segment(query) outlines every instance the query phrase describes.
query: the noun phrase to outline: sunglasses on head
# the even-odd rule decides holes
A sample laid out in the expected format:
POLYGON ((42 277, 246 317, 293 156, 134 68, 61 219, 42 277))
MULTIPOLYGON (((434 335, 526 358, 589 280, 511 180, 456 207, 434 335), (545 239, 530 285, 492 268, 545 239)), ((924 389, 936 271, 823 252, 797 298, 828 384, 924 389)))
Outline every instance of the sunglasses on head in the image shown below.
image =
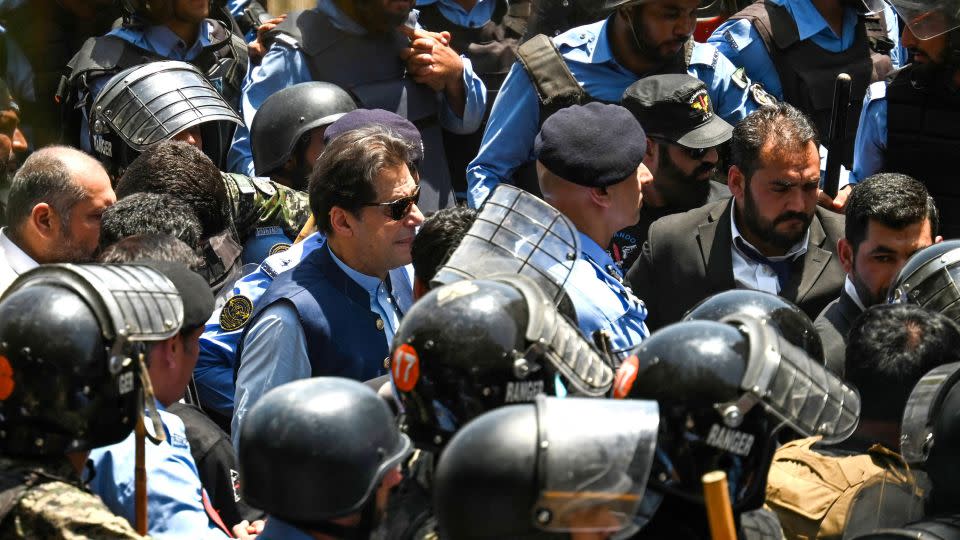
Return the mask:
POLYGON ((417 186, 413 194, 406 197, 400 198, 393 201, 378 203, 365 203, 360 206, 367 207, 378 207, 386 209, 385 215, 396 221, 403 219, 411 212, 413 205, 419 203, 420 193, 420 186, 417 186))

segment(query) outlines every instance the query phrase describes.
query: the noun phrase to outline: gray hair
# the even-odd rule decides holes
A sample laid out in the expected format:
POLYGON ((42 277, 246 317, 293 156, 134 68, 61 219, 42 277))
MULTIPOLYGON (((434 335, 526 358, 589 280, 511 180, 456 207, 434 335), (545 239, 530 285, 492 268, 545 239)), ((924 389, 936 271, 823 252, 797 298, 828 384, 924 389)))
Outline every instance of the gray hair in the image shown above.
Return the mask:
MULTIPOLYGON (((8 202, 8 220, 11 232, 15 235, 19 235, 30 216, 34 207, 40 203, 46 203, 52 207, 59 217, 64 229, 68 229, 70 213, 74 206, 88 196, 85 189, 74 180, 68 163, 60 157, 66 152, 81 153, 74 149, 62 146, 50 146, 42 149, 34 153, 26 160, 13 177, 8 202)), ((83 154, 92 161, 96 160, 83 154)))

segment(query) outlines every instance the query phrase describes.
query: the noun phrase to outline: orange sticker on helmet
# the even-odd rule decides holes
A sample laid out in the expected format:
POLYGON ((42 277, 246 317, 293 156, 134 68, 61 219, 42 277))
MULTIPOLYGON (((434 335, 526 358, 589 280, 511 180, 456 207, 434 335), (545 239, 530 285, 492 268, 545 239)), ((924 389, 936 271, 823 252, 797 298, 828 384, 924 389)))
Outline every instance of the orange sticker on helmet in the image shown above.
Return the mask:
POLYGON ((15 385, 13 377, 13 370, 6 356, 0 355, 0 400, 5 400, 11 395, 14 389, 15 385))
POLYGON ((616 399, 623 399, 628 396, 633 386, 637 376, 639 368, 639 360, 636 355, 632 355, 623 362, 618 370, 614 383, 613 396, 616 399))
POLYGON ((391 363, 392 378, 395 386, 399 391, 406 392, 413 390, 419 378, 419 358, 415 349, 410 344, 402 344, 394 351, 391 363))

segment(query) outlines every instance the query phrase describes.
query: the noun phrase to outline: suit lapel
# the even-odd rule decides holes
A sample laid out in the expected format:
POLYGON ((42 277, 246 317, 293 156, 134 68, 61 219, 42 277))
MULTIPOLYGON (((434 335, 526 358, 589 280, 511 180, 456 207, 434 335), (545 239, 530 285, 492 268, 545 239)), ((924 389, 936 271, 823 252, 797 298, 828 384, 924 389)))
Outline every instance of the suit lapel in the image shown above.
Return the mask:
POLYGON ((716 204, 708 214, 708 220, 698 226, 698 241, 705 270, 705 278, 711 290, 727 290, 735 287, 733 275, 731 247, 732 243, 732 234, 729 224, 731 219, 730 215, 733 205, 733 198, 729 198, 726 204, 716 204))
MULTIPOLYGON (((810 226, 810 236, 807 251, 802 260, 802 268, 799 281, 796 285, 795 303, 800 303, 811 290, 833 256, 832 252, 822 248, 826 240, 826 235, 818 216, 815 214, 810 226)), ((787 290, 792 289, 796 280, 792 278, 787 290)))
POLYGON ((856 319, 862 312, 861 310, 854 300, 847 294, 846 290, 842 290, 841 293, 838 304, 841 315, 845 320, 847 322, 848 328, 851 327, 856 319))

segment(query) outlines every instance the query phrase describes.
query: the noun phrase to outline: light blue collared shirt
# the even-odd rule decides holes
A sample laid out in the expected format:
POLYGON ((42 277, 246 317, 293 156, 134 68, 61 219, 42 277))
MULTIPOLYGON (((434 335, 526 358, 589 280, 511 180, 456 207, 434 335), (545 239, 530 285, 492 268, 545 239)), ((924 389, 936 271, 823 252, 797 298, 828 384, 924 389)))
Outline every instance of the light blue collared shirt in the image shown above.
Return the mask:
POLYGON ((584 233, 580 233, 582 257, 575 262, 571 276, 564 287, 575 308, 580 330, 592 344, 594 332, 605 331, 610 339, 613 353, 624 353, 636 347, 650 334, 644 322, 647 316, 646 306, 622 282, 623 274, 607 251, 584 233))
MULTIPOLYGON (((780 284, 776 272, 768 265, 762 263, 746 255, 740 248, 738 244, 741 242, 757 253, 761 252, 741 235, 735 219, 736 208, 731 210, 730 224, 732 237, 731 245, 732 263, 734 280, 738 288, 764 291, 778 296, 780 292, 780 284)), ((808 250, 810 232, 808 227, 803 239, 792 247, 785 255, 766 257, 770 262, 778 262, 796 259, 803 256, 808 250)), ((730 204, 735 204, 732 200, 730 204)))
MULTIPOLYGON (((783 100, 783 89, 779 76, 760 35, 748 19, 737 19, 723 22, 706 41, 714 45, 736 66, 744 68, 751 79, 761 84, 770 93, 779 99, 783 100)), ((809 39, 818 46, 830 52, 841 52, 853 45, 858 17, 855 11, 848 7, 844 9, 841 33, 838 37, 810 0, 767 0, 773 4, 782 6, 793 16, 801 40, 809 39)), ((889 37, 894 43, 891 60, 895 68, 902 65, 904 51, 900 46, 897 19, 892 9, 887 7, 884 11, 889 37)))
POLYGON ((331 248, 330 252, 333 260, 345 274, 364 289, 370 297, 370 310, 383 321, 387 347, 389 349, 398 326, 401 315, 399 308, 388 290, 387 282, 377 277, 364 274, 353 269, 340 260, 331 248))
POLYGON ((853 169, 850 174, 850 183, 854 184, 882 170, 885 164, 885 154, 887 146, 887 114, 886 81, 879 81, 869 86, 866 93, 857 132, 854 148, 853 169))
MULTIPOLYGON (((250 65, 245 79, 241 101, 241 112, 246 126, 238 126, 227 158, 228 170, 254 176, 255 172, 248 128, 260 106, 269 96, 286 87, 313 80, 307 60, 302 51, 291 48, 280 42, 275 42, 266 53, 259 66, 250 65)), ((447 131, 466 135, 479 129, 485 110, 486 89, 480 78, 474 73, 471 61, 461 54, 464 69, 463 78, 466 89, 466 103, 463 116, 458 116, 449 106, 442 92, 437 94, 440 105, 440 123, 447 131)), ((365 36, 366 30, 337 8, 332 0, 318 0, 316 10, 328 17, 332 25, 345 32, 365 36)))
MULTIPOLYGON (((202 485, 190 449, 183 422, 177 416, 165 411, 162 404, 156 403, 166 434, 166 441, 156 446, 148 440, 145 445, 145 455, 148 483, 148 533, 152 538, 178 540, 186 538, 224 539, 228 536, 210 520, 202 504, 202 485)), ((93 462, 95 473, 89 484, 90 489, 101 498, 112 512, 127 519, 131 524, 135 523, 134 501, 135 497, 135 437, 133 431, 127 438, 116 444, 92 450, 89 459, 93 462)), ((145 422, 150 426, 150 419, 145 417, 145 422)))
MULTIPOLYGON (((232 331, 226 331, 220 326, 221 307, 214 311, 207 323, 200 339, 200 354, 194 373, 194 378, 202 405, 228 417, 233 415, 235 393, 234 372, 238 359, 236 355, 237 347, 244 331, 243 326, 232 331)), ((294 268, 313 251, 324 245, 326 237, 320 233, 314 233, 301 242, 293 244, 287 251, 270 256, 251 273, 244 276, 235 283, 228 298, 239 296, 246 297, 255 310, 259 300, 277 275, 294 268)))
MULTIPOLYGON (((436 4, 441 14, 449 21, 455 25, 462 27, 475 28, 482 26, 491 20, 496 6, 496 0, 479 0, 476 4, 469 12, 462 7, 459 3, 454 0, 417 0, 416 5, 418 7, 436 4)), ((431 28, 431 31, 438 31, 449 30, 446 28, 439 28, 435 29, 431 28)))
MULTIPOLYGON (((540 128, 540 106, 538 97, 529 77, 518 61, 511 68, 494 103, 477 157, 469 164, 467 172, 468 204, 478 208, 497 184, 509 181, 518 167, 534 159, 533 153, 534 139, 540 128)), ((619 103, 626 88, 641 77, 617 63, 608 43, 608 20, 572 29, 553 39, 571 72, 586 92, 594 98, 606 102, 619 103)), ((696 43, 687 73, 704 81, 717 114, 733 125, 758 107, 749 94, 749 81, 741 86, 732 76, 737 68, 711 45, 696 43)))

